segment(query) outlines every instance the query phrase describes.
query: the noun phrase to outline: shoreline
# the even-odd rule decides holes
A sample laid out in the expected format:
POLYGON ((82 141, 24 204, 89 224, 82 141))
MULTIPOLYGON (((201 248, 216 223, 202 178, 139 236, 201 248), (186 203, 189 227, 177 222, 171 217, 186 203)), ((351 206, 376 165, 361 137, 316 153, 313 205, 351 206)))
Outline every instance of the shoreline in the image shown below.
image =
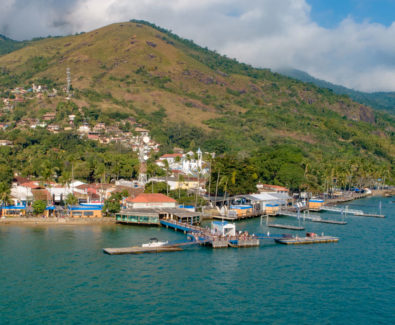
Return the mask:
POLYGON ((328 199, 325 200, 325 205, 326 205, 330 206, 344 203, 354 201, 360 199, 371 197, 387 197, 387 195, 393 195, 394 191, 395 190, 390 190, 385 189, 381 190, 371 190, 371 193, 355 194, 355 193, 351 195, 343 197, 328 199))
MULTIPOLYGON (((38 217, 7 217, 5 218, 0 218, 0 226, 13 225, 49 225, 53 226, 64 225, 113 225, 117 224, 115 217, 87 218, 58 218, 52 217, 48 218, 38 217)), ((363 194, 340 198, 330 199, 326 201, 326 205, 334 205, 348 202, 364 198, 371 197, 375 197, 379 196, 386 197, 386 195, 384 194, 393 193, 392 191, 384 190, 374 190, 369 194, 363 194)), ((211 217, 206 220, 212 219, 211 217)))
POLYGON ((109 225, 116 224, 115 217, 90 218, 53 218, 31 217, 10 217, 6 218, 0 218, 0 226, 5 225, 109 225))

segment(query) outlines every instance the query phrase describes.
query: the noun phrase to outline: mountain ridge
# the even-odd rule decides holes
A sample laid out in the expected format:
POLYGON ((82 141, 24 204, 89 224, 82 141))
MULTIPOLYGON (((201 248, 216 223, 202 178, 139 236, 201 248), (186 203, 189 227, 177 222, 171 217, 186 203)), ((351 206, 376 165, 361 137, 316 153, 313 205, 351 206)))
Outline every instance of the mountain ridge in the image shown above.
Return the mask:
MULTIPOLYGON (((353 101, 346 96, 337 95, 327 89, 308 84, 274 73, 267 69, 258 69, 217 54, 145 21, 133 21, 113 24, 84 34, 38 40, 12 53, 0 56, 0 88, 3 98, 12 87, 30 87, 33 82, 59 89, 59 96, 52 98, 34 98, 16 108, 28 117, 40 119, 45 112, 52 111, 59 115, 58 123, 62 125, 68 122, 61 118, 59 106, 64 100, 65 95, 62 91, 66 84, 66 67, 71 69, 74 96, 71 100, 80 110, 81 119, 93 124, 102 121, 111 122, 110 116, 126 117, 133 116, 142 125, 149 128, 154 138, 162 144, 162 151, 169 151, 176 145, 186 149, 201 146, 203 150, 234 154, 241 158, 248 157, 279 147, 291 148, 289 152, 299 152, 315 166, 335 160, 343 161, 366 160, 392 168, 395 154, 394 140, 395 124, 393 118, 353 101)), ((5 122, 12 122, 15 112, 1 118, 5 122)))
POLYGON ((330 82, 320 79, 314 77, 303 71, 296 69, 278 69, 277 72, 286 76, 305 82, 312 83, 319 87, 331 89, 337 94, 343 95, 342 94, 350 96, 351 99, 362 104, 367 105, 380 110, 384 110, 392 114, 395 114, 395 92, 364 92, 351 89, 341 85, 334 84, 330 82))

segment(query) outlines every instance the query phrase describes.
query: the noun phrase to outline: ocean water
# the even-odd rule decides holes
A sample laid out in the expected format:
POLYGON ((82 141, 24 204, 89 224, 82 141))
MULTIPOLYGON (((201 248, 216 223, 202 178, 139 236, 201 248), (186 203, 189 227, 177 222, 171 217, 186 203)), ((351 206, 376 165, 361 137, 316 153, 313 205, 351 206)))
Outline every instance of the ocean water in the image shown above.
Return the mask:
MULTIPOLYGON (((184 234, 161 228, 147 228, 117 225, 103 226, 0 226, 0 324, 105 324, 109 323, 176 324, 312 324, 395 324, 395 245, 394 236, 395 218, 393 198, 370 198, 349 203, 351 207, 377 213, 379 201, 382 201, 382 213, 388 217, 384 219, 348 216, 348 225, 344 226, 305 222, 306 230, 340 237, 340 242, 332 244, 287 246, 266 242, 259 248, 213 250, 209 248, 195 247, 182 252, 155 254, 110 256, 102 253, 102 248, 138 245, 153 237, 166 240, 179 240, 185 238, 184 234)), ((269 230, 258 218, 237 223, 237 228, 264 234, 269 230)), ((297 225, 296 220, 282 216, 275 221, 297 225)), ((270 228, 271 233, 292 233, 292 231, 270 228)), ((324 217, 341 219, 338 214, 323 213, 324 217)))

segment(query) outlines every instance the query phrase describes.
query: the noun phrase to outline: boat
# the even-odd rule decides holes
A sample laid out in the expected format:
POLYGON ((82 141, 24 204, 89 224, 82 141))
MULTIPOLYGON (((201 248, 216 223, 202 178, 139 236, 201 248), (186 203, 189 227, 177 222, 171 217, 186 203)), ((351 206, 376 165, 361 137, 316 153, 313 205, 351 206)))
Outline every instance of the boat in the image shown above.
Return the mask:
POLYGON ((163 241, 158 241, 158 239, 156 238, 151 238, 149 242, 150 243, 142 244, 142 247, 159 247, 164 246, 168 244, 168 241, 162 242, 163 241))

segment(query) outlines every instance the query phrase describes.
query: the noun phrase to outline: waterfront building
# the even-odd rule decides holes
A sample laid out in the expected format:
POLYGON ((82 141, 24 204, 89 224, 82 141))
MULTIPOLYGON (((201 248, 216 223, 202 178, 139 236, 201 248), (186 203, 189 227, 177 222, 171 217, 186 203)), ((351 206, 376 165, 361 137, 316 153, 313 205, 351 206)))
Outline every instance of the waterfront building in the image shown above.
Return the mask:
POLYGON ((74 206, 70 206, 68 207, 69 215, 70 217, 75 218, 99 218, 103 217, 102 212, 102 208, 103 206, 99 204, 98 205, 90 204, 85 204, 87 205, 80 204, 82 205, 74 206))
POLYGON ((127 208, 137 209, 154 208, 176 208, 177 201, 163 194, 159 193, 142 193, 133 198, 129 197, 125 200, 127 208))
POLYGON ((318 211, 319 211, 324 204, 325 203, 324 200, 320 199, 310 199, 308 203, 308 206, 309 210, 318 211))

